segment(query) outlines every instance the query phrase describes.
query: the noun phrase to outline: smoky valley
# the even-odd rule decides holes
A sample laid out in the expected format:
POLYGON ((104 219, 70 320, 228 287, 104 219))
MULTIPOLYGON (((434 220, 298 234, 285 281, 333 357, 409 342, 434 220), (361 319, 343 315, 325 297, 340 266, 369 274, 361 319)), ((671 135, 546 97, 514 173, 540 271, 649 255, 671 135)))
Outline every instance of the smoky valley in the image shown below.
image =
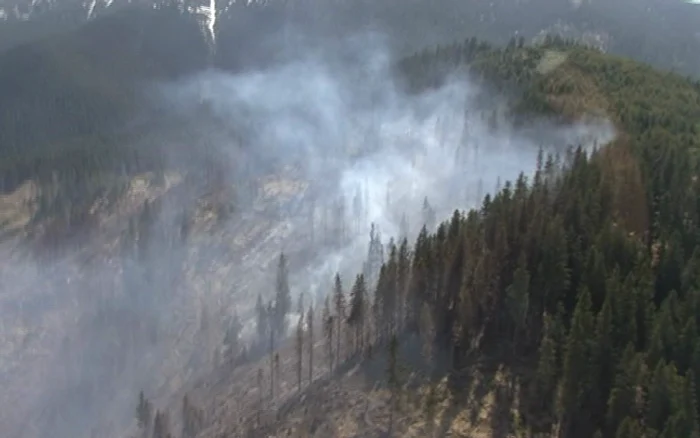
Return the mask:
POLYGON ((498 0, 491 2, 446 0, 92 1, 8 1, 0 4, 0 438, 444 437, 689 438, 700 435, 700 326, 700 184, 697 179, 700 144, 700 33, 700 6, 679 0, 498 0))

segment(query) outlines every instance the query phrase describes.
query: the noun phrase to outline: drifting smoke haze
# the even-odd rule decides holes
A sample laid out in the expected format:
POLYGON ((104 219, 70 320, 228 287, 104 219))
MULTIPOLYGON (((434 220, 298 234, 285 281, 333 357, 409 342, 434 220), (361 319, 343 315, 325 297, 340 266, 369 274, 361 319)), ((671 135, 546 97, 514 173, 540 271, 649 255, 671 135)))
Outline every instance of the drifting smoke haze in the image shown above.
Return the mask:
MULTIPOLYGON (((375 225, 385 244, 391 239, 398 241, 402 217, 407 218, 409 243, 423 226, 423 202, 427 198, 439 221, 448 219, 454 210, 466 210, 480 206, 484 195, 523 172, 528 175, 534 172, 538 151, 564 155, 567 147, 603 145, 614 139, 614 128, 605 120, 562 126, 543 120, 533 122, 526 127, 514 128, 502 114, 503 101, 472 83, 466 73, 451 76, 440 88, 415 95, 404 91, 385 40, 378 34, 365 33, 303 54, 300 58, 268 69, 241 74, 210 71, 164 89, 168 98, 182 106, 201 99, 209 103, 214 113, 228 124, 247 126, 246 145, 259 162, 295 166, 297 176, 309 184, 303 197, 305 214, 287 217, 292 236, 307 234, 312 226, 318 234, 323 220, 318 208, 325 203, 341 202, 345 213, 344 226, 348 239, 340 248, 325 250, 320 263, 312 263, 301 272, 292 273, 293 289, 323 299, 335 272, 342 272, 347 283, 359 272, 366 257, 371 223, 375 225), (356 197, 362 201, 361 212, 354 211, 356 197), (312 208, 308 202, 312 196, 315 201, 312 208)), ((300 244, 299 240, 282 241, 280 249, 300 244)))
MULTIPOLYGON (((3 295, 1 322, 6 333, 41 326, 49 338, 40 342, 51 347, 39 353, 28 350, 40 344, 27 334, 16 335, 14 343, 1 346, 15 362, 2 370, 3 406, 15 405, 1 417, 0 430, 11 431, 9 437, 76 438, 86 436, 115 437, 131 423, 138 390, 145 387, 162 406, 181 381, 209 369, 210 346, 221 342, 226 318, 236 312, 252 331, 252 314, 258 292, 267 300, 274 292, 274 263, 281 250, 290 255, 292 292, 320 301, 329 291, 333 274, 340 271, 347 288, 367 257, 370 224, 375 223, 383 243, 399 237, 403 215, 407 218, 409 243, 423 226, 423 203, 426 196, 439 222, 448 218, 455 209, 464 210, 480 205, 483 197, 500 183, 534 171, 539 149, 563 154, 566 145, 602 145, 613 139, 614 131, 606 120, 563 127, 543 120, 524 128, 512 127, 501 113, 502 102, 468 80, 466 74, 451 76, 442 87, 419 94, 405 93, 393 67, 395 60, 379 34, 364 35, 307 49, 294 46, 294 56, 267 69, 236 74, 210 70, 180 81, 159 85, 153 90, 174 113, 202 116, 202 101, 217 123, 204 123, 198 133, 217 149, 220 163, 233 178, 245 172, 251 179, 285 169, 305 187, 278 208, 279 217, 237 255, 212 244, 219 239, 235 240, 244 221, 259 221, 251 200, 242 202, 221 235, 184 244, 168 236, 184 200, 172 197, 160 211, 156 226, 165 236, 137 263, 116 263, 115 239, 89 251, 104 255, 88 258, 78 254, 39 267, 19 261, 9 265, 3 295), (343 203, 343 238, 323 236, 324 210, 336 203, 343 203), (153 339, 136 339, 125 352, 112 348, 110 342, 127 336, 119 328, 137 325, 155 333, 153 339), (19 309, 16 288, 24 288, 36 307, 19 309), (207 328, 202 332, 202 309, 216 309, 207 328), (149 276, 148 287, 131 278, 149 276), (193 333, 187 343, 182 333, 193 333), (362 200, 358 211, 355 199, 362 200)), ((240 192, 236 199, 251 197, 240 192)))

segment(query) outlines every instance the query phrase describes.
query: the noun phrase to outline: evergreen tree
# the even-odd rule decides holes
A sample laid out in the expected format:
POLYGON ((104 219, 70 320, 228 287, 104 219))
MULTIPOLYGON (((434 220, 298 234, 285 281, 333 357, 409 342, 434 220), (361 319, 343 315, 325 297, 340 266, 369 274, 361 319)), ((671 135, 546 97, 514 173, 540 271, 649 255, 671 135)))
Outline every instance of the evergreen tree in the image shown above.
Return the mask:
POLYGON ((286 256, 281 252, 279 259, 276 277, 276 291, 274 312, 275 318, 275 330, 281 337, 285 336, 287 329, 287 323, 286 318, 291 309, 291 298, 288 280, 288 270, 286 256))
POLYGON ((626 417, 622 422, 615 435, 615 438, 637 438, 646 436, 650 435, 645 435, 644 430, 639 421, 635 419, 630 417, 626 417))
POLYGON ((240 348, 239 341, 240 333, 243 327, 238 315, 235 311, 229 322, 226 331, 224 339, 224 345, 226 349, 226 356, 232 361, 238 353, 240 348))
POLYGON ((580 293, 573 317, 569 334, 567 339, 559 398, 560 416, 561 427, 566 436, 583 435, 585 430, 590 426, 590 421, 585 416, 587 412, 585 410, 588 393, 591 389, 590 364, 592 357, 592 340, 590 336, 594 331, 594 320, 591 310, 590 295, 585 287, 580 293))
POLYGON ((612 333, 612 299, 608 296, 605 301, 601 310, 597 316, 595 338, 595 345, 593 354, 592 385, 592 393, 590 401, 591 408, 594 412, 594 418, 598 419, 599 427, 604 427, 604 420, 606 412, 606 404, 608 400, 614 376, 614 355, 612 333))
POLYGON ((313 305, 310 305, 307 314, 307 328, 309 335, 308 352, 309 350, 309 368, 308 366, 309 374, 309 383, 310 385, 313 381, 314 351, 314 310, 313 305))
POLYGON ((296 330, 296 340, 295 345, 296 349, 297 369, 297 374, 298 388, 301 392, 302 382, 303 354, 304 334, 304 317, 303 312, 299 318, 296 330))
POLYGON ((652 380, 649 388, 648 403, 646 415, 646 424, 651 428, 659 432, 663 431, 666 423, 672 413, 673 389, 673 379, 675 376, 675 370, 671 365, 667 365, 664 360, 660 360, 654 370, 652 380))
POLYGON ((618 429, 624 419, 637 414, 634 410, 635 402, 637 395, 637 378, 639 362, 633 346, 630 343, 625 349, 620 360, 607 406, 607 429, 610 434, 614 434, 618 429))
POLYGON ((517 351, 519 333, 525 329, 529 303, 529 290, 530 276, 525 266, 525 260, 524 255, 520 257, 519 267, 515 272, 513 278, 513 283, 506 289, 507 299, 507 305, 513 325, 514 330, 513 335, 513 339, 514 351, 517 351))
POLYGON ((274 381, 276 386, 275 389, 278 390, 281 385, 280 376, 281 371, 280 364, 281 366, 279 353, 275 353, 274 360, 274 369, 275 379, 274 381))
POLYGON ((301 292, 298 297, 297 306, 297 314, 300 315, 304 315, 305 313, 304 293, 302 292, 301 292))
POLYGON ((138 427, 143 431, 147 431, 150 426, 151 422, 152 407, 150 402, 144 395, 143 391, 140 391, 136 414, 138 427))
POLYGON ((403 213, 401 219, 399 227, 399 241, 401 241, 405 239, 408 239, 409 227, 407 218, 405 213, 403 213))
POLYGON ((410 276, 410 253, 407 239, 402 239, 397 256, 396 289, 396 315, 395 319, 397 327, 396 329, 400 331, 403 330, 407 314, 408 284, 410 276))
POLYGON ((336 364, 340 366, 341 360, 341 352, 342 326, 343 322, 346 318, 346 303, 345 294, 344 294, 340 275, 336 273, 334 281, 334 295, 335 317, 337 323, 336 338, 336 364))
POLYGON ((367 302, 367 291, 363 274, 359 274, 356 279, 352 289, 350 303, 350 309, 348 317, 348 322, 349 326, 354 328, 355 332, 355 354, 363 349, 363 341, 364 333, 367 302))
POLYGON ((333 373, 335 355, 334 352, 334 335, 336 323, 334 315, 331 314, 329 299, 328 295, 325 300, 322 317, 324 331, 326 342, 327 359, 329 368, 329 374, 333 373))
POLYGON ((410 330, 416 331, 418 326, 420 314, 423 302, 428 299, 428 291, 431 290, 430 259, 430 244, 426 227, 422 227, 416 242, 411 268, 410 282, 407 293, 407 325, 410 330))
POLYGON ((363 271, 366 283, 369 289, 376 287, 377 277, 384 262, 383 247, 380 234, 376 229, 374 223, 371 223, 370 240, 367 259, 363 271))
POLYGON ((539 357, 535 380, 536 390, 536 400, 539 400, 539 408, 549 414, 551 408, 558 375, 558 363, 557 359, 558 353, 557 348, 556 335, 553 331, 553 322, 549 316, 545 314, 544 332, 539 349, 539 357))
POLYGON ((432 313, 428 303, 424 303, 421 315, 421 333, 423 341, 423 356, 425 360, 432 372, 433 348, 435 333, 435 331, 432 313))
POLYGON ((203 412, 199 409, 192 405, 187 395, 183 396, 182 413, 182 423, 183 425, 181 437, 184 438, 195 438, 204 425, 204 419, 203 412))
POLYGON ((167 414, 168 413, 157 411, 154 417, 153 425, 154 423, 152 438, 173 438, 170 429, 169 420, 167 414))
POLYGON ((386 339, 393 332, 398 328, 397 321, 399 311, 397 302, 399 298, 399 293, 397 289, 398 283, 398 270, 397 259, 398 255, 396 246, 391 242, 389 260, 380 268, 374 299, 374 308, 375 324, 378 334, 378 340, 386 339))

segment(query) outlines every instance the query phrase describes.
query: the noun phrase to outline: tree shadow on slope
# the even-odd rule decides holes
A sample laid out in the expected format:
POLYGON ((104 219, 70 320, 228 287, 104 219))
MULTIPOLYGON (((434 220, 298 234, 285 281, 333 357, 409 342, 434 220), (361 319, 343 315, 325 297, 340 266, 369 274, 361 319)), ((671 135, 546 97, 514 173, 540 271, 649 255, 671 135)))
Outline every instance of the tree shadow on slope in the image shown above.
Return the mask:
POLYGON ((494 398, 490 413, 490 421, 491 437, 496 438, 506 438, 512 429, 512 413, 515 397, 515 378, 509 375, 506 383, 497 383, 494 392, 494 398))
POLYGON ((454 424, 460 413, 467 409, 468 421, 474 425, 479 419, 479 415, 483 411, 486 397, 493 387, 495 374, 487 368, 483 362, 475 362, 458 370, 453 370, 447 374, 448 405, 441 416, 440 423, 437 429, 437 436, 446 436, 454 424))
MULTIPOLYGON (((437 403, 446 405, 437 417, 437 422, 433 431, 433 436, 446 436, 455 427, 457 422, 466 420, 472 426, 480 423, 491 429, 491 437, 506 437, 513 427, 512 415, 516 400, 519 378, 506 364, 507 360, 499 354, 489 355, 477 355, 464 361, 457 369, 451 367, 452 360, 449 350, 435 350, 431 361, 427 361, 422 354, 420 337, 405 334, 401 339, 399 346, 398 371, 400 383, 404 396, 411 400, 412 409, 425 409, 425 401, 421 397, 422 391, 428 383, 441 387, 444 381, 444 391, 439 391, 437 403)), ((362 373, 363 390, 369 393, 380 387, 386 388, 388 371, 388 347, 382 344, 373 347, 371 352, 358 353, 335 370, 335 374, 362 373)))
POLYGON ((470 428, 475 429, 479 424, 487 426, 490 431, 489 436, 498 438, 507 436, 513 429, 513 410, 516 405, 516 398, 520 392, 518 390, 520 378, 516 370, 511 367, 508 358, 497 352, 492 352, 488 354, 481 354, 464 362, 458 370, 452 370, 447 375, 447 388, 449 396, 449 404, 442 416, 437 436, 445 436, 461 417, 468 421, 470 428))

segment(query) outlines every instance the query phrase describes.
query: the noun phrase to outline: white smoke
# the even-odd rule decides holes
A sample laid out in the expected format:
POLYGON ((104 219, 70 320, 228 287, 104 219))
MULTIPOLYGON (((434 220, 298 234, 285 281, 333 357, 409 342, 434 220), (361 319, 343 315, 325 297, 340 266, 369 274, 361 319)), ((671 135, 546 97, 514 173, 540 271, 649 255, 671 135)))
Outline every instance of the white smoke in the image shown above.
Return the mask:
MULTIPOLYGON (((514 180, 522 172, 534 172, 538 150, 563 153, 567 146, 605 144, 615 136, 612 126, 606 120, 560 127, 542 120, 525 128, 514 128, 503 116, 502 99, 494 95, 487 106, 482 103, 487 92, 475 86, 466 73, 454 75, 441 87, 416 95, 404 92, 383 39, 375 34, 363 34, 309 53, 299 59, 264 70, 237 74, 211 71, 164 88, 165 95, 178 105, 204 100, 223 121, 248 132, 245 147, 250 153, 278 163, 299 166, 298 175, 329 200, 345 199, 346 227, 354 231, 345 245, 325 250, 321 260, 294 276, 296 290, 310 292, 312 296, 321 297, 326 293, 332 275, 337 271, 345 273, 346 283, 361 268, 367 249, 370 223, 375 223, 384 241, 398 237, 401 217, 406 214, 413 238, 423 224, 420 212, 426 196, 440 221, 447 219, 455 209, 465 210, 479 205, 486 193, 493 192, 499 181, 514 180), (353 198, 362 193, 363 217, 354 217, 353 198), (359 233, 350 223, 362 221, 359 233)), ((298 228, 308 228, 308 218, 288 218, 298 228)), ((302 242, 287 242, 286 246, 302 245, 302 242)), ((224 141, 220 148, 234 147, 224 141)))
MULTIPOLYGON (((96 301, 118 295, 127 309, 154 306, 141 314, 154 318, 162 333, 174 343, 193 325, 197 312, 186 306, 201 300, 210 308, 230 312, 236 308, 248 332, 253 332, 252 311, 257 293, 269 298, 274 289, 274 264, 280 251, 313 254, 304 260, 292 259, 291 284, 295 296, 303 292, 309 303, 323 298, 329 292, 335 272, 341 272, 347 290, 354 275, 361 271, 367 255, 370 224, 375 223, 384 243, 399 235, 401 219, 405 214, 412 239, 423 225, 422 206, 426 196, 440 221, 447 219, 454 209, 469 209, 481 203, 482 196, 495 190, 498 181, 514 180, 520 172, 533 172, 539 148, 561 152, 566 145, 608 143, 615 133, 607 122, 558 126, 543 120, 524 129, 511 126, 503 115, 502 100, 475 86, 465 74, 455 75, 441 87, 416 95, 405 92, 382 37, 365 34, 338 42, 329 41, 320 51, 295 47, 296 59, 263 70, 234 73, 210 70, 182 80, 157 86, 156 93, 173 113, 217 121, 203 124, 199 135, 221 152, 222 164, 235 181, 244 167, 251 178, 291 168, 294 177, 309 184, 297 208, 290 207, 277 224, 230 261, 213 247, 179 248, 186 265, 192 258, 214 270, 231 271, 230 279, 207 286, 202 296, 180 284, 177 301, 168 295, 148 300, 149 289, 126 295, 112 258, 58 260, 39 271, 30 261, 12 264, 13 280, 4 287, 15 292, 1 295, 3 331, 18 334, 0 348, 12 351, 12 367, 0 369, 0 381, 8 380, 6 399, 12 396, 17 412, 1 417, 19 437, 44 437, 48 431, 24 429, 23 423, 59 424, 62 428, 51 438, 88 437, 87 423, 114 422, 112 432, 97 427, 98 436, 111 436, 133 417, 133 408, 140 385, 167 388, 168 379, 182 370, 164 369, 165 357, 182 355, 168 364, 181 364, 187 354, 197 355, 196 346, 185 345, 175 352, 168 345, 129 352, 128 371, 118 374, 115 362, 100 355, 120 339, 119 326, 132 324, 116 314, 108 325, 94 308, 112 308, 96 301), (340 200, 344 202, 345 237, 340 245, 322 244, 322 208, 340 200), (108 387, 101 400, 94 400, 95 386, 83 381, 98 381, 109 366, 121 380, 108 387), (14 323, 16 314, 30 314, 51 340, 37 340, 21 333, 33 322, 14 323), (62 339, 91 340, 91 348, 73 341, 70 352, 59 345, 62 339), (311 194, 317 207, 313 215, 316 240, 309 239, 311 194), (95 327, 107 327, 109 339, 91 333, 95 327), (21 345, 48 345, 47 350, 31 351, 21 345), (358 215, 353 205, 356 195, 363 201, 358 215), (23 302, 32 303, 31 309, 15 310, 23 302), (38 291, 18 292, 25 285, 38 291), (205 107, 211 116, 201 117, 205 107), (91 324, 79 325, 82 317, 91 324), (68 412, 67 419, 54 418, 68 412), (84 413, 90 406, 93 417, 84 413)), ((155 249, 142 269, 152 269, 156 279, 183 268, 167 258, 180 254, 168 247, 155 249)), ((233 240, 239 222, 258 215, 248 204, 240 204, 227 229, 233 240)))

